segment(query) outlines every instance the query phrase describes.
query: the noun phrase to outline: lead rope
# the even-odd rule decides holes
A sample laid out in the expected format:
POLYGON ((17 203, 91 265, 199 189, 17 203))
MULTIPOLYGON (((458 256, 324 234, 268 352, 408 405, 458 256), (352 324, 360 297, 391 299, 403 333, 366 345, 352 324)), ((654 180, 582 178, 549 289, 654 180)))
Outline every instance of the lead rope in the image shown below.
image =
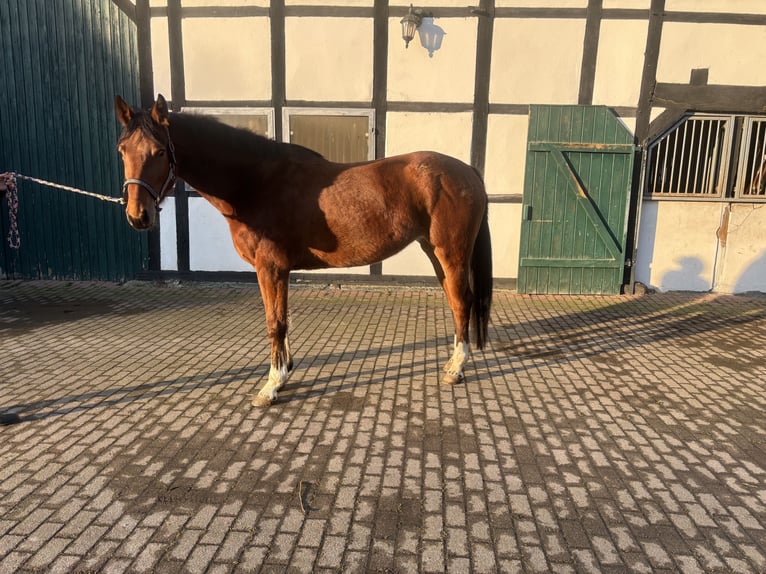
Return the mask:
POLYGON ((0 178, 5 187, 6 197, 9 213, 9 225, 8 242, 10 247, 15 250, 20 249, 20 236, 18 228, 18 222, 17 218, 18 210, 18 192, 16 184, 16 179, 13 174, 0 174, 0 178))
POLYGON ((8 172, 4 173, 0 173, 0 181, 4 184, 7 191, 7 200, 9 211, 9 230, 8 241, 11 248, 18 250, 20 246, 20 236, 18 228, 18 200, 17 179, 27 180, 45 186, 60 189, 110 202, 121 204, 125 203, 124 199, 95 193, 20 174, 13 172, 8 172))

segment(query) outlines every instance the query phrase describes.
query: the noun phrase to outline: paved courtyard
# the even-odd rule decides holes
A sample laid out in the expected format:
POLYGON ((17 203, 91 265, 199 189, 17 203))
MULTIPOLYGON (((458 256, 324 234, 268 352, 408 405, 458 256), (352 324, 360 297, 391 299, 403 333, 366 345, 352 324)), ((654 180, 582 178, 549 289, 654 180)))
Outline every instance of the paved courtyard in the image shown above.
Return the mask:
POLYGON ((766 299, 708 295, 652 294, 641 297, 528 297, 501 290, 495 293, 489 348, 468 361, 466 383, 451 387, 439 384, 440 371, 450 353, 452 323, 443 295, 437 289, 394 286, 291 289, 291 343, 297 367, 277 403, 265 411, 252 408, 250 398, 268 374, 268 349, 260 298, 255 285, 130 283, 126 285, 4 281, 0 289, 0 573, 35 572, 766 572, 766 299))

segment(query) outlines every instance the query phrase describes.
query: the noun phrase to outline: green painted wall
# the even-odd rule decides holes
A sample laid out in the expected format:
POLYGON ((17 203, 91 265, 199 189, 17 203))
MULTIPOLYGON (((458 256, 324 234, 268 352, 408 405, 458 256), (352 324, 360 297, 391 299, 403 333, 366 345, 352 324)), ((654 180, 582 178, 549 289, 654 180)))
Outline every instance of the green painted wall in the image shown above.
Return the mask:
MULTIPOLYGON (((110 0, 0 0, 0 172, 11 171, 106 195, 119 196, 122 170, 115 147, 119 131, 113 110, 114 94, 122 94, 128 101, 139 102, 139 79, 135 24, 110 0)), ((90 280, 128 280, 145 267, 147 258, 146 237, 129 229, 122 206, 20 180, 18 219, 22 243, 18 252, 8 247, 8 213, 5 200, 0 215, 0 277, 90 280)))

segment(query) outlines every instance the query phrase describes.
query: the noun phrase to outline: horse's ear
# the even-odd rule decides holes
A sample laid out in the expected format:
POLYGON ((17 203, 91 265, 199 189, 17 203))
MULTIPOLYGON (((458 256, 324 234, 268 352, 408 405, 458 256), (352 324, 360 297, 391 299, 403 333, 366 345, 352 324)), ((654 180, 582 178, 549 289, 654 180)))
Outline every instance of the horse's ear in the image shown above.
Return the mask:
POLYGON ((159 93, 157 99, 151 111, 151 116, 154 121, 159 125, 168 126, 169 124, 167 103, 164 97, 159 93))
POLYGON ((127 126, 133 116, 133 112, 129 105, 121 98, 118 94, 115 98, 115 108, 118 120, 122 126, 127 126))

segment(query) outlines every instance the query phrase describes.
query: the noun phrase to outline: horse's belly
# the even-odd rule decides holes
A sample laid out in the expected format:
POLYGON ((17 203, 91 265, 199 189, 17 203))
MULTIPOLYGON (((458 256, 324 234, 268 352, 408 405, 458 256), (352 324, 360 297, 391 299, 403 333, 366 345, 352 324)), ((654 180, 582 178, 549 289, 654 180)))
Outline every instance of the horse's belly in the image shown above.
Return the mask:
POLYGON ((332 251, 325 251, 309 248, 311 256, 307 261, 303 262, 302 268, 307 269, 332 267, 336 268, 362 266, 372 264, 383 260, 399 252, 417 238, 413 236, 404 237, 390 237, 383 241, 366 237, 358 237, 351 241, 343 241, 339 243, 338 248, 332 251))
POLYGON ((312 258, 318 262, 317 266, 332 267, 352 267, 376 263, 397 253, 413 241, 427 233, 420 222, 415 211, 381 194, 365 197, 361 190, 356 190, 351 194, 332 196, 328 194, 320 204, 322 217, 318 220, 303 226, 305 243, 312 258))

